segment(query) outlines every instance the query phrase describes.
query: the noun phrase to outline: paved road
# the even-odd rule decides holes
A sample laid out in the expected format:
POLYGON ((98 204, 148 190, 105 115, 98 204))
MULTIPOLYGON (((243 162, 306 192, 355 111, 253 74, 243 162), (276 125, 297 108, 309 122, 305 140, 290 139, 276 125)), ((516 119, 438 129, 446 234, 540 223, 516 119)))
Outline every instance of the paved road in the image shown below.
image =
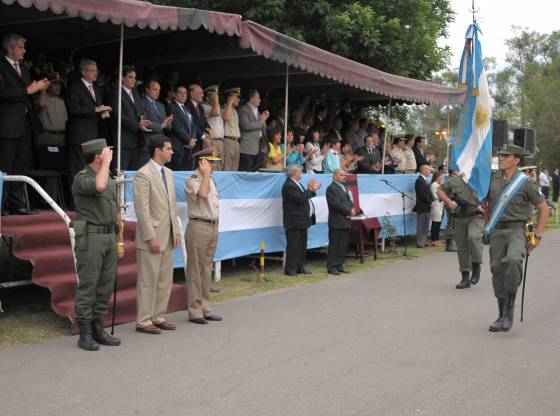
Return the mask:
POLYGON ((459 291, 453 288, 458 279, 455 254, 443 253, 387 266, 359 276, 231 301, 215 308, 227 320, 201 327, 186 323, 183 312, 170 318, 180 326, 177 332, 154 336, 136 333, 132 324, 118 328, 124 342, 121 348, 104 348, 96 353, 83 352, 75 347, 76 338, 62 337, 42 344, 0 351, 0 414, 4 416, 115 415, 177 416, 358 415, 560 415, 560 321, 559 306, 560 284, 560 232, 546 234, 543 245, 531 258, 525 323, 516 322, 510 334, 491 334, 486 329, 497 314, 486 265, 480 284, 471 290, 459 291))

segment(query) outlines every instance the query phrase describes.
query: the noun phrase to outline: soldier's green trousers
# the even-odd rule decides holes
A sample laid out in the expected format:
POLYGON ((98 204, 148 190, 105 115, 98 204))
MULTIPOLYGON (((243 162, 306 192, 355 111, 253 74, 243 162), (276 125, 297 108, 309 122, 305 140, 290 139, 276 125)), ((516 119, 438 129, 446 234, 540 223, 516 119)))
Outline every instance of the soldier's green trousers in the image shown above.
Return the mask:
POLYGON ((523 227, 519 227, 514 229, 494 230, 490 237, 490 266, 492 274, 492 280, 494 291, 496 298, 502 300, 509 296, 514 296, 518 288, 522 281, 523 273, 523 264, 526 254, 526 240, 523 227))
POLYGON ((86 247, 83 249, 76 248, 75 252, 76 256, 76 264, 79 282, 76 290, 75 303, 76 320, 90 320, 98 318, 103 318, 108 312, 108 301, 113 291, 118 258, 116 248, 117 246, 115 234, 88 233, 86 237, 86 247))
POLYGON ((457 253, 461 272, 472 272, 472 263, 482 264, 483 252, 483 246, 482 241, 484 222, 482 216, 470 216, 472 217, 460 218, 455 217, 454 222, 454 237, 457 247, 457 253))

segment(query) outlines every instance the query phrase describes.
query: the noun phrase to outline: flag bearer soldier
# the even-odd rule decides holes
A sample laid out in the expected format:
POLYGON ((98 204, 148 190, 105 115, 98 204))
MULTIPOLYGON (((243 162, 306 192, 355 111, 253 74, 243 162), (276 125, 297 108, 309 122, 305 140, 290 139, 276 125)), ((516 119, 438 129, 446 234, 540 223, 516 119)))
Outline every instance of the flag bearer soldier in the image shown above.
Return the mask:
POLYGON ((209 297, 211 282, 213 261, 218 239, 219 203, 218 192, 214 180, 211 175, 215 161, 221 160, 214 156, 211 148, 207 148, 195 154, 197 168, 192 176, 185 182, 185 192, 187 196, 189 220, 185 234, 187 257, 186 278, 189 321, 198 324, 208 324, 208 321, 222 321, 221 317, 212 313, 209 297))
POLYGON ((466 183, 461 175, 449 177, 448 181, 443 184, 437 192, 439 197, 448 207, 454 218, 454 237, 457 247, 457 253, 462 280, 456 286, 457 289, 462 289, 469 288, 473 285, 477 284, 480 278, 482 260, 483 246, 482 240, 484 224, 482 204, 479 200, 476 192, 466 183))
POLYGON ((82 148, 87 166, 75 175, 72 187, 72 192, 76 208, 76 219, 72 222, 75 233, 75 249, 76 265, 79 282, 76 290, 75 311, 80 334, 78 346, 84 350, 95 351, 99 349, 99 344, 113 346, 120 345, 120 340, 107 334, 104 329, 103 317, 108 313, 108 301, 113 291, 118 259, 117 248, 117 235, 121 219, 119 211, 116 182, 108 175, 113 152, 107 145, 105 139, 96 139, 82 143, 82 148))
POLYGON ((491 324, 489 328, 490 332, 509 331, 513 325, 514 307, 517 290, 522 281, 523 275, 523 262, 527 254, 537 247, 541 239, 548 217, 548 209, 545 201, 534 182, 527 180, 527 176, 517 170, 523 158, 524 148, 512 145, 507 145, 498 151, 500 173, 494 174, 491 180, 488 198, 490 213, 489 221, 485 228, 485 232, 490 235, 490 263, 494 292, 498 302, 499 316, 497 320, 491 324), (525 234, 525 224, 531 219, 532 205, 539 210, 538 224, 536 228, 536 238, 533 243, 528 243, 525 234))

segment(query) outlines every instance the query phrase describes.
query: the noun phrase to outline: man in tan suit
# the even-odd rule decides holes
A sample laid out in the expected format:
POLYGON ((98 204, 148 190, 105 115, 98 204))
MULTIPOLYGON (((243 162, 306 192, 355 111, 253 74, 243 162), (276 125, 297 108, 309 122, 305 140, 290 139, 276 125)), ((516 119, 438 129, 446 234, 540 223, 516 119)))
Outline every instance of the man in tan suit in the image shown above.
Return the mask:
POLYGON ((137 173, 133 183, 134 205, 137 218, 136 238, 138 275, 137 282, 137 316, 136 327, 137 331, 152 334, 160 334, 162 330, 175 330, 177 326, 166 321, 164 317, 168 304, 171 291, 173 276, 173 250, 180 242, 180 230, 177 218, 176 197, 173 180, 172 171, 163 165, 170 161, 173 153, 170 139, 161 135, 155 135, 150 138, 149 147, 151 158, 137 173))

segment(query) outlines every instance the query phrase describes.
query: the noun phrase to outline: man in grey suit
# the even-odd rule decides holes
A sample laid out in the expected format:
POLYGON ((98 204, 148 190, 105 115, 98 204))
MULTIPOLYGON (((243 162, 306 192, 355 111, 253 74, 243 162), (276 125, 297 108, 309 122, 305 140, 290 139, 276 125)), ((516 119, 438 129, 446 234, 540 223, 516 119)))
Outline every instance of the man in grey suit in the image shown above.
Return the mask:
POLYGON ((346 172, 341 169, 337 169, 333 175, 333 181, 326 190, 326 196, 329 212, 328 222, 329 232, 329 239, 327 269, 328 273, 337 275, 348 272, 343 268, 346 254, 351 223, 351 216, 355 215, 354 205, 350 197, 349 191, 345 188, 346 172))
POLYGON ((259 112, 258 108, 260 104, 261 100, 259 92, 251 89, 248 93, 248 102, 239 108, 238 112, 239 118, 239 124, 241 132, 239 171, 256 171, 262 166, 263 160, 261 153, 268 153, 268 144, 266 140, 266 121, 270 115, 268 111, 259 112))
POLYGON ((175 325, 166 321, 164 317, 168 305, 173 279, 173 248, 179 245, 181 232, 177 218, 176 197, 172 171, 163 165, 170 161, 173 152, 170 139, 161 135, 153 135, 150 140, 149 147, 151 158, 135 175, 133 188, 135 213, 137 217, 136 239, 138 271, 137 288, 137 316, 136 327, 137 331, 150 334, 159 334, 163 330, 172 330, 176 329, 175 325))
POLYGON ((150 130, 152 132, 144 134, 144 146, 140 149, 139 160, 139 165, 142 166, 147 163, 150 159, 149 147, 148 146, 150 139, 154 134, 164 134, 164 132, 171 124, 173 120, 173 115, 168 116, 164 105, 158 101, 161 88, 159 83, 154 80, 150 80, 144 85, 145 91, 145 96, 143 97, 144 107, 144 119, 151 121, 150 130))

